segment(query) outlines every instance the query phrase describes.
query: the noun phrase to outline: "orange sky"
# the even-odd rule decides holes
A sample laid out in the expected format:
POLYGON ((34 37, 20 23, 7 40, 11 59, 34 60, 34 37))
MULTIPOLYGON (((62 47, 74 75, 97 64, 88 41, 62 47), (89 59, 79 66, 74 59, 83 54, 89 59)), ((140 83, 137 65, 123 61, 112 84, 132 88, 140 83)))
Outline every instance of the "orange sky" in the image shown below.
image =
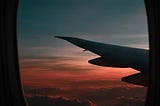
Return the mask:
MULTIPOLYGON (((111 84, 105 84, 105 82, 112 81, 120 81, 122 77, 133 74, 139 72, 135 70, 130 68, 118 68, 104 67, 92 65, 87 62, 89 59, 96 58, 95 56, 91 56, 87 55, 89 56, 79 57, 57 57, 46 57, 42 58, 38 57, 34 58, 29 58, 20 59, 21 67, 21 77, 24 85, 40 87, 56 87, 65 88, 72 87, 69 85, 74 85, 71 83, 80 82, 84 82, 84 83, 89 81, 95 83, 87 84, 91 86, 93 86, 90 84, 93 84, 95 88, 95 84, 97 84, 99 88, 115 86, 120 86, 120 84, 116 83, 119 85, 111 84), (99 84, 100 82, 100 86, 99 84)), ((85 87, 87 86, 85 83, 85 87)), ((83 85, 83 83, 80 84, 83 85)))
POLYGON ((98 106, 107 106, 105 105, 113 106, 114 104, 134 103, 134 104, 139 103, 143 104, 145 99, 147 89, 141 86, 138 86, 133 84, 129 84, 121 81, 122 77, 133 74, 137 73, 139 72, 135 70, 130 68, 118 68, 106 67, 96 66, 89 63, 88 64, 88 60, 99 57, 94 54, 87 51, 84 52, 76 46, 75 48, 61 49, 57 49, 57 51, 47 51, 47 56, 28 56, 19 59, 21 72, 21 77, 24 88, 25 95, 31 97, 35 94, 49 96, 56 98, 62 96, 71 99, 90 100, 98 106), (57 53, 57 54, 52 55, 52 52, 57 53), (131 101, 130 98, 134 98, 131 101))
MULTIPOLYGON (((114 104, 120 104, 124 105, 128 103, 136 104, 139 103, 143 104, 145 99, 147 89, 141 86, 126 83, 121 81, 121 78, 125 76, 133 74, 139 72, 135 70, 130 68, 115 68, 103 67, 92 65, 88 63, 87 64, 87 60, 92 58, 95 56, 85 56, 80 58, 78 57, 46 57, 44 58, 36 57, 20 59, 21 75, 23 85, 26 97, 31 97, 35 94, 41 95, 50 96, 54 98, 64 97, 67 98, 72 101, 72 99, 83 100, 88 100, 97 105, 95 106, 104 106, 108 105, 110 106, 114 106, 114 104)), ((131 106, 135 106, 137 105, 133 105, 131 106)))

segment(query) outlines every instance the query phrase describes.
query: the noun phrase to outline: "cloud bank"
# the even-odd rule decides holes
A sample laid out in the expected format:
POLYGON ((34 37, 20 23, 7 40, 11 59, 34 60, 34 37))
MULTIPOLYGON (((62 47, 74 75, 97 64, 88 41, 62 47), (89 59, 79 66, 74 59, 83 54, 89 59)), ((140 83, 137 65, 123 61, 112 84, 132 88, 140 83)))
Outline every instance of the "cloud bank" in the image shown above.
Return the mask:
POLYGON ((72 100, 74 99, 68 99, 63 97, 53 98, 48 97, 44 96, 35 96, 27 98, 29 106, 95 106, 97 105, 92 102, 88 100, 83 100, 81 101, 77 99, 72 100))

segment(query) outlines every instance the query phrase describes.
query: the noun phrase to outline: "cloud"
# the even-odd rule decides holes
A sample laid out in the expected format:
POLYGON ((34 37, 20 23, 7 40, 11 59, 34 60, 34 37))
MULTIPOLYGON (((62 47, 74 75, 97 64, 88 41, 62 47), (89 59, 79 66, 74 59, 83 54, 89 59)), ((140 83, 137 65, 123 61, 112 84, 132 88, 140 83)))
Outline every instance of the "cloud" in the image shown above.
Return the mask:
POLYGON ((29 106, 96 106, 94 103, 88 100, 83 100, 81 101, 77 99, 73 99, 75 100, 64 98, 65 97, 52 98, 45 96, 35 96, 31 97, 28 97, 27 99, 29 106))
POLYGON ((53 106, 55 105, 56 106, 97 106, 95 104, 88 100, 81 101, 77 99, 73 100, 66 99, 62 97, 61 97, 54 99, 53 105, 54 104, 53 106))
POLYGON ((99 106, 143 106, 145 101, 146 92, 146 88, 140 87, 114 87, 116 88, 106 89, 108 88, 100 89, 91 90, 82 94, 81 92, 81 97, 84 98, 88 98, 88 99, 93 101, 99 106))
POLYGON ((145 102, 144 98, 136 97, 132 97, 134 96, 130 97, 120 96, 121 97, 117 97, 117 100, 120 102, 115 105, 118 106, 123 106, 121 105, 125 106, 129 105, 130 106, 144 106, 144 100, 145 102))
POLYGON ((38 106, 38 104, 43 104, 43 106, 45 106, 44 104, 46 103, 46 106, 50 106, 50 105, 47 104, 52 104, 51 106, 95 106, 95 104, 98 106, 143 106, 145 101, 146 91, 147 89, 143 87, 134 87, 120 86, 122 87, 106 88, 97 88, 97 87, 90 89, 91 88, 81 89, 69 89, 65 91, 61 90, 58 88, 29 88, 30 91, 29 92, 34 94, 30 96, 26 96, 29 103, 30 104, 35 104, 30 106, 38 106), (33 92, 37 92, 40 94, 38 95, 34 95, 35 93, 33 92), (44 90, 46 92, 47 92, 44 96, 43 94, 44 90), (58 95, 58 92, 62 92, 60 93, 58 95), (54 92, 56 93, 51 93, 54 92), (77 98, 79 99, 74 99, 77 98), (40 93, 41 92, 43 93, 40 93), (69 98, 66 98, 67 97, 69 98))
POLYGON ((75 72, 84 71, 95 70, 94 65, 92 68, 87 61, 87 59, 86 59, 82 57, 83 58, 75 57, 68 57, 62 56, 64 57, 52 56, 37 56, 33 57, 31 56, 29 57, 25 57, 21 59, 20 58, 20 62, 21 70, 25 70, 27 69, 29 70, 33 68, 36 68, 49 71, 65 71, 72 72, 77 71, 75 72))
POLYGON ((53 88, 34 88, 26 86, 24 86, 23 89, 26 96, 28 95, 29 96, 38 96, 42 95, 43 96, 52 94, 56 95, 57 94, 61 94, 65 92, 61 89, 59 88, 54 87, 56 88, 51 87, 53 88))
POLYGON ((78 84, 82 86, 82 88, 87 86, 91 88, 97 85, 100 87, 106 85, 106 87, 108 87, 116 85, 120 85, 119 82, 120 82, 120 78, 124 76, 129 75, 136 72, 135 70, 129 69, 110 68, 91 65, 87 63, 87 59, 83 58, 70 57, 46 56, 47 57, 43 56, 42 57, 38 56, 36 57, 24 57, 24 58, 20 60, 21 77, 24 84, 32 86, 50 87, 57 87, 68 88, 81 87, 78 84), (117 82, 111 80, 118 80, 117 82))

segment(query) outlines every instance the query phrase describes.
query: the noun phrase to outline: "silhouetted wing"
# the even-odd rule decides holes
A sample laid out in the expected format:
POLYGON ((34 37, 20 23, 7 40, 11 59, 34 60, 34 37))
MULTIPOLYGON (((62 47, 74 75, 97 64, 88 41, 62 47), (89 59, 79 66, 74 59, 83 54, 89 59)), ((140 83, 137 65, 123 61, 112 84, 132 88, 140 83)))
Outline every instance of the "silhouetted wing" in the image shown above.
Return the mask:
POLYGON ((148 50, 143 49, 135 48, 120 46, 109 44, 107 44, 96 42, 91 41, 78 38, 73 37, 69 37, 55 36, 57 38, 63 39, 68 41, 73 44, 79 47, 92 52, 100 56, 106 60, 111 61, 112 63, 116 62, 116 64, 121 64, 125 67, 129 67, 133 68, 142 72, 147 72, 149 68, 149 56, 148 50))
POLYGON ((138 85, 147 86, 148 86, 148 75, 146 74, 141 73, 137 73, 137 74, 130 75, 122 78, 121 80, 125 82, 126 82, 138 85))

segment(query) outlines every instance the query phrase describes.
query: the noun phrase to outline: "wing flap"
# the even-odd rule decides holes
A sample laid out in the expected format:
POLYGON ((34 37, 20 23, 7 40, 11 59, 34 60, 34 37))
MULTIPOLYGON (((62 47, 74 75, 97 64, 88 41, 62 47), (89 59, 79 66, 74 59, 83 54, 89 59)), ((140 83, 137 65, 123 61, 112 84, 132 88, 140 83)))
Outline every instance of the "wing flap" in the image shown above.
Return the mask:
POLYGON ((122 81, 134 84, 143 86, 147 87, 148 85, 148 75, 143 73, 137 73, 135 74, 134 74, 124 77, 121 79, 122 81))

